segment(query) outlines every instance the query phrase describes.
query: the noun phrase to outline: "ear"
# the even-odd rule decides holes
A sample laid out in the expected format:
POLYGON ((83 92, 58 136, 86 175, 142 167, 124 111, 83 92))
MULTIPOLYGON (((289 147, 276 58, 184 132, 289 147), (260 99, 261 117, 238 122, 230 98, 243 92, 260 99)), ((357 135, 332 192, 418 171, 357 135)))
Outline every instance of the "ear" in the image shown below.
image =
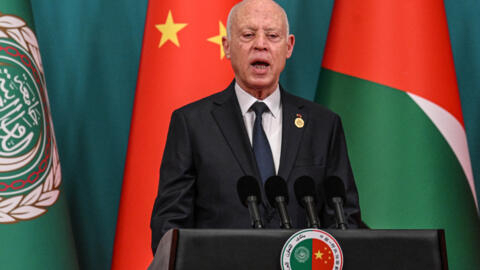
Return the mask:
POLYGON ((230 48, 229 39, 228 41, 227 37, 223 36, 222 39, 222 43, 225 55, 227 59, 230 59, 230 48))
POLYGON ((294 35, 290 34, 287 38, 287 59, 291 57, 293 50, 295 42, 295 38, 294 35))

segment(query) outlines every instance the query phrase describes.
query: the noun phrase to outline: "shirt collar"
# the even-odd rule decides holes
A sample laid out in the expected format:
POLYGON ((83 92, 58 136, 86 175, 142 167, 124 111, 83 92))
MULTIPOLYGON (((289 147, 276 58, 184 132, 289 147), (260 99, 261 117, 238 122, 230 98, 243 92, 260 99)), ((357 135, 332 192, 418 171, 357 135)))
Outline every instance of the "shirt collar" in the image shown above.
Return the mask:
POLYGON ((235 91, 240 107, 242 115, 243 117, 248 112, 250 108, 256 101, 263 102, 267 105, 274 118, 277 118, 281 112, 281 97, 279 88, 278 84, 273 93, 263 100, 260 100, 254 97, 241 88, 236 82, 235 85, 235 91))

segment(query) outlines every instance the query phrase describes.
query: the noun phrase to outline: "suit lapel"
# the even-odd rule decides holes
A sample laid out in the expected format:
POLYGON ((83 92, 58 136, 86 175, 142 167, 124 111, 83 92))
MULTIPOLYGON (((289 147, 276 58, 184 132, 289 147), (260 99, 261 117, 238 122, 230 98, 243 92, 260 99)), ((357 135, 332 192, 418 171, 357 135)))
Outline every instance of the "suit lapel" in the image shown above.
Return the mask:
MULTIPOLYGON (((234 82, 214 100, 214 108, 211 112, 225 139, 245 175, 250 175, 254 176, 258 179, 260 179, 254 156, 249 139, 248 135, 245 128, 240 109, 234 90, 235 83, 234 82)), ((298 149, 303 133, 303 128, 298 128, 294 123, 297 114, 301 115, 307 125, 308 115, 303 109, 303 104, 295 104, 296 99, 282 89, 281 91, 282 113, 283 120, 282 127, 282 146, 279 171, 278 175, 287 180, 295 161, 298 149)), ((275 212, 273 208, 267 203, 265 193, 263 188, 261 188, 262 198, 262 204, 265 208, 268 219, 271 219, 275 212)), ((258 184, 262 185, 260 180, 258 184)))
POLYGON ((300 100, 293 97, 282 89, 282 109, 283 113, 282 134, 282 143, 280 165, 278 174, 287 181, 291 171, 295 162, 298 150, 305 128, 308 124, 308 114, 300 100), (302 118, 306 126, 300 127, 295 124, 295 123, 296 118, 302 118))
POLYGON ((256 168, 255 161, 251 147, 241 114, 240 108, 234 92, 234 82, 222 93, 223 94, 218 96, 214 102, 216 106, 212 111, 212 114, 218 125, 227 143, 245 175, 251 175, 258 178, 258 173, 256 168))

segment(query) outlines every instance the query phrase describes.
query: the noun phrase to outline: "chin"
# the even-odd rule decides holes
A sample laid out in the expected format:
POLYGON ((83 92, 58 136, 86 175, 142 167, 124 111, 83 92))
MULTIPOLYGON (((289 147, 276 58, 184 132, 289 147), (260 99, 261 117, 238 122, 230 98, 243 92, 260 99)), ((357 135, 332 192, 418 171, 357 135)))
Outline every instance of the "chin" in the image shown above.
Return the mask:
POLYGON ((273 86, 275 86, 275 82, 271 80, 260 80, 256 79, 258 80, 251 80, 249 83, 250 86, 254 89, 256 89, 261 90, 270 88, 273 86))

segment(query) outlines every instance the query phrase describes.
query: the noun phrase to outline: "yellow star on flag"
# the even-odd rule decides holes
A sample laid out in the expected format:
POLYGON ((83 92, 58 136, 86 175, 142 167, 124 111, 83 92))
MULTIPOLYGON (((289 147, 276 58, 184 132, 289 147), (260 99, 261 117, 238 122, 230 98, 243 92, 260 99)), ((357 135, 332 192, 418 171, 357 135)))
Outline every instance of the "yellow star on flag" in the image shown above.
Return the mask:
POLYGON ((320 252, 320 250, 318 250, 317 253, 314 254, 317 260, 318 259, 322 259, 323 253, 320 252))
POLYGON ((212 37, 211 37, 207 39, 208 41, 219 45, 220 47, 220 59, 223 59, 225 55, 222 43, 222 37, 226 36, 227 34, 226 29, 222 22, 220 20, 219 22, 219 35, 212 37))
POLYGON ((161 40, 159 44, 159 48, 163 46, 167 41, 171 41, 173 43, 178 47, 180 47, 179 40, 178 42, 177 32, 183 29, 188 24, 184 23, 179 23, 175 24, 172 15, 171 10, 169 10, 165 24, 156 24, 155 26, 162 34, 161 40))

